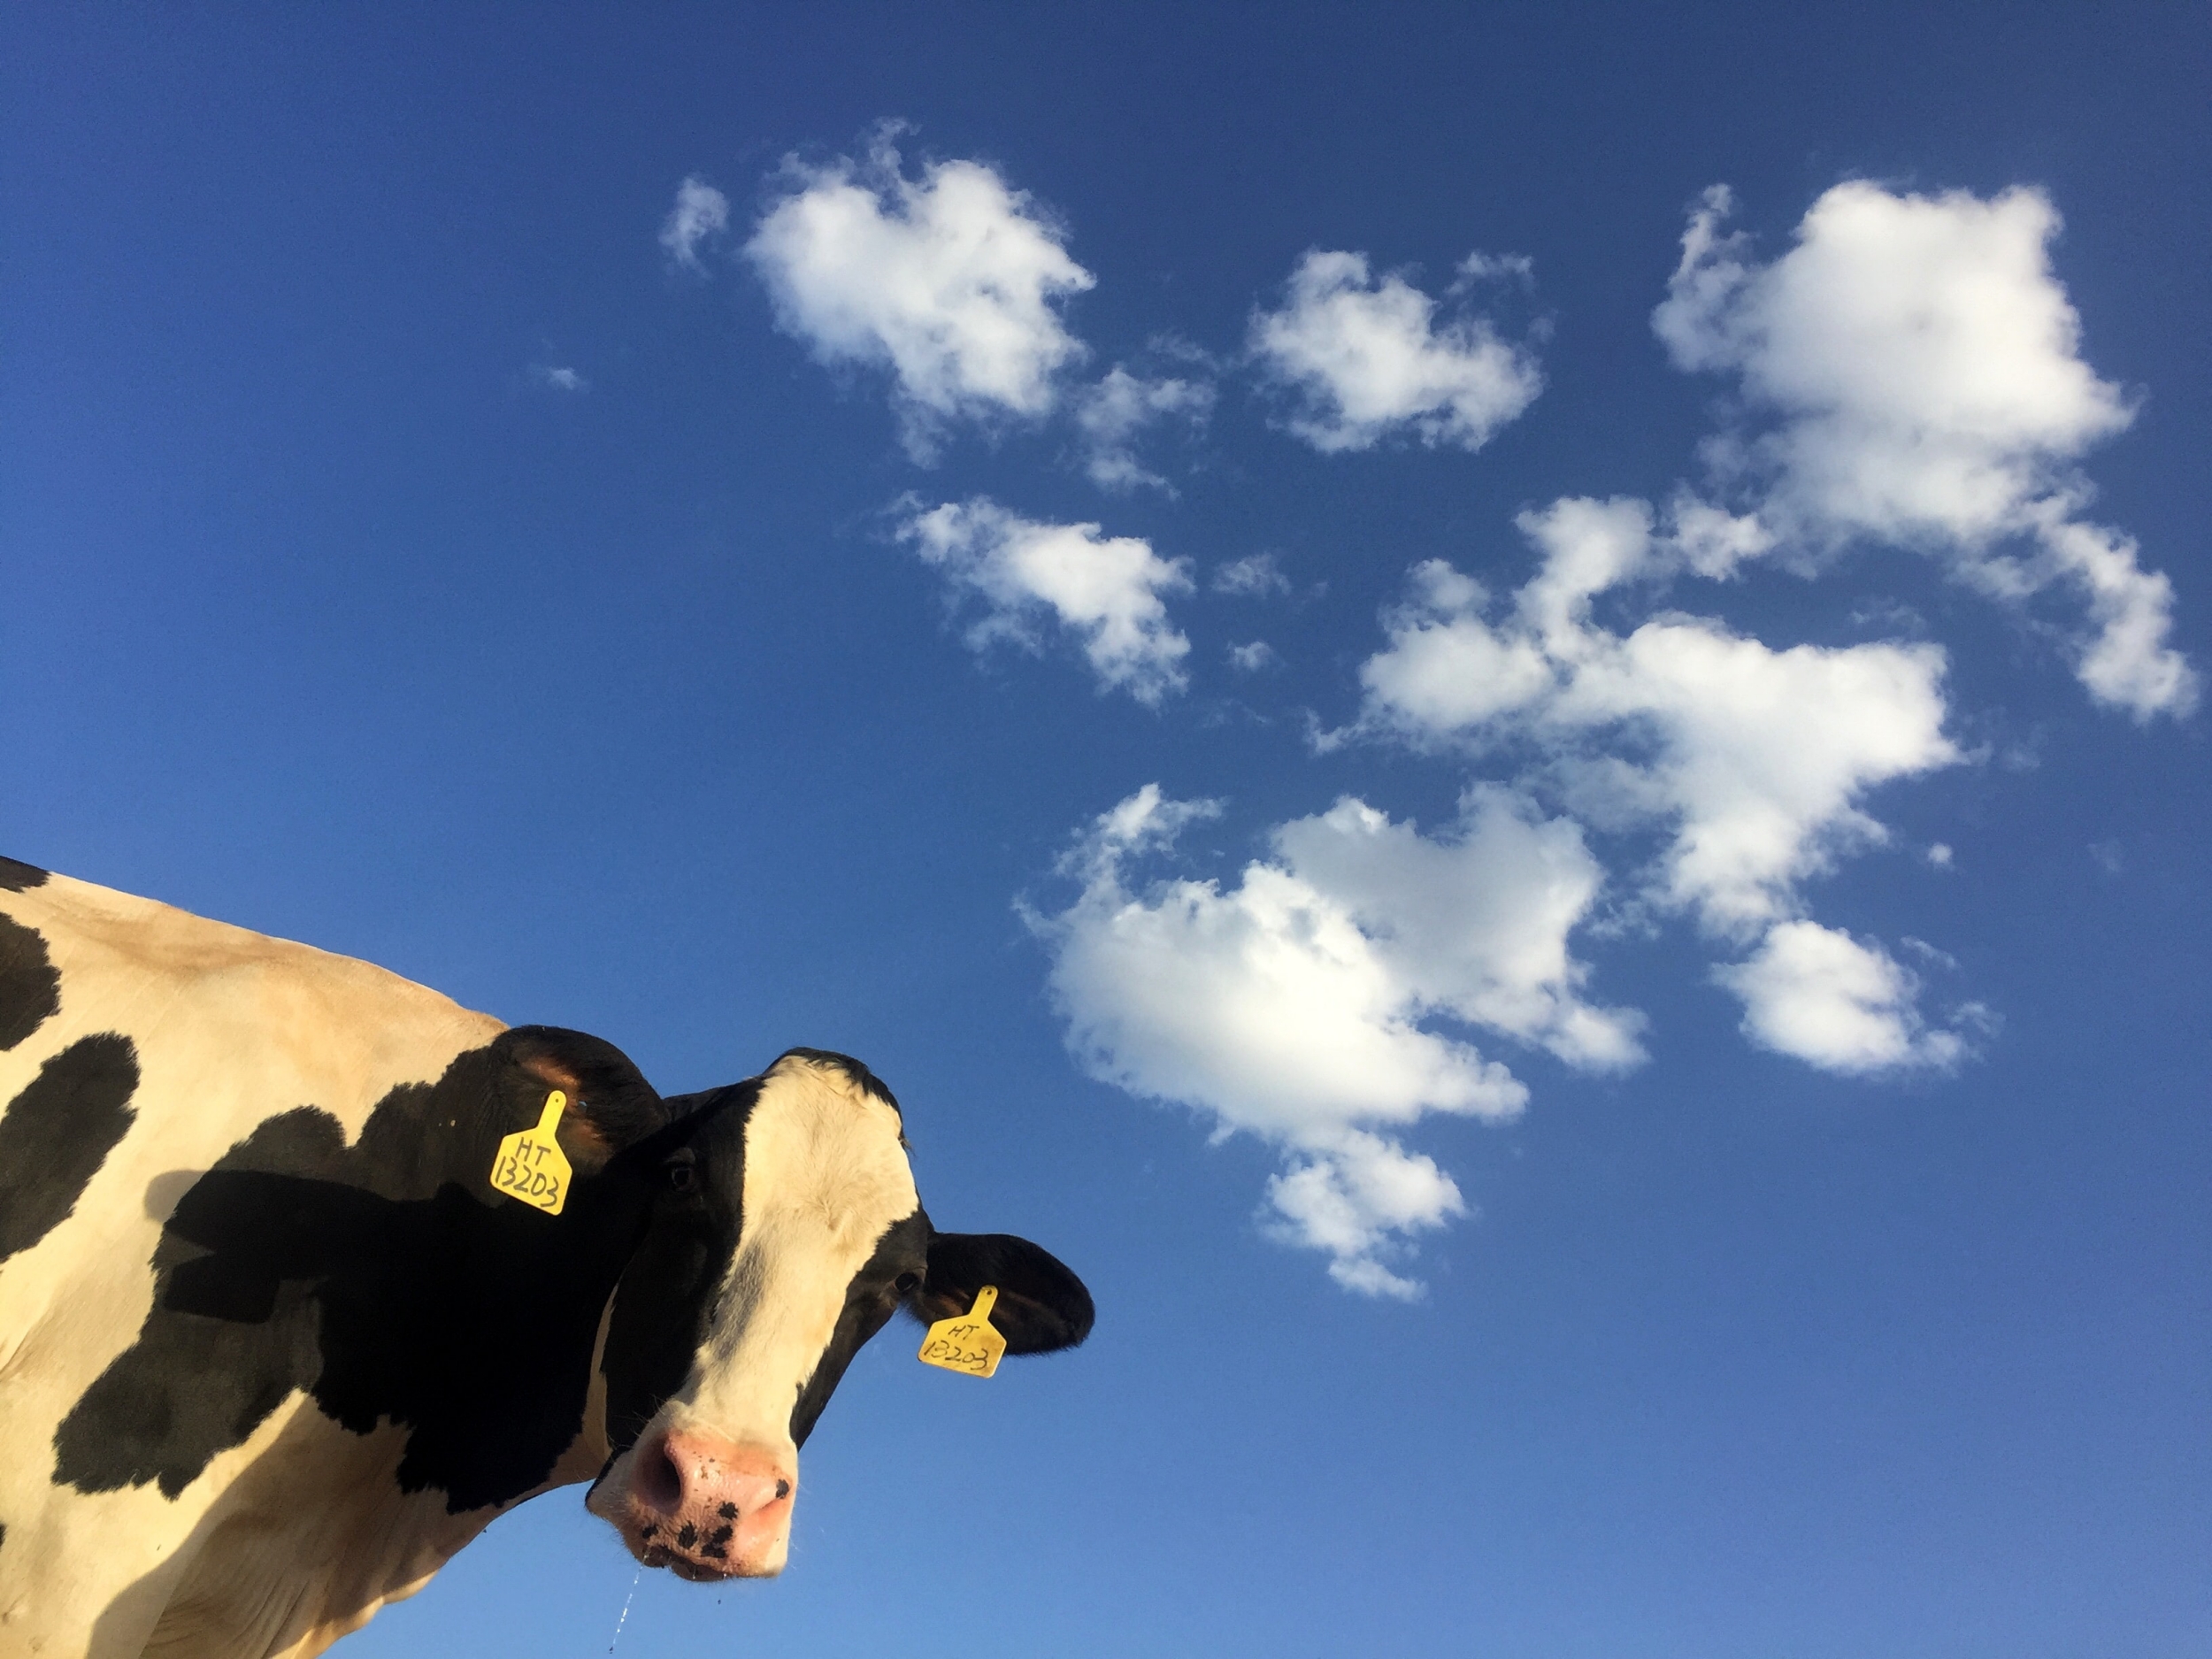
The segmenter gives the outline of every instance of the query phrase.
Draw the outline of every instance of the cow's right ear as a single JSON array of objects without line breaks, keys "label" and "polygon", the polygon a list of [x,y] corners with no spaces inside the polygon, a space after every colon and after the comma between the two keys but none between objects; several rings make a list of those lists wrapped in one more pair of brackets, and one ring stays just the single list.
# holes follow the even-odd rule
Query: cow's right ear
[{"label": "cow's right ear", "polygon": [[531,1097],[525,1106],[541,1103],[547,1091],[558,1087],[572,1102],[559,1131],[563,1148],[581,1172],[595,1172],[614,1155],[655,1133],[671,1121],[672,1112],[634,1065],[617,1047],[586,1033],[556,1027],[521,1026],[503,1033],[495,1045],[503,1049],[512,1087]]},{"label": "cow's right ear", "polygon": [[1007,1340],[1007,1352],[1015,1355],[1050,1352],[1079,1345],[1090,1333],[1095,1316],[1088,1290],[1071,1270],[1034,1243],[1013,1235],[935,1233],[929,1243],[926,1282],[909,1298],[909,1310],[926,1324],[969,1311],[983,1285],[995,1286],[999,1294],[989,1320]]}]

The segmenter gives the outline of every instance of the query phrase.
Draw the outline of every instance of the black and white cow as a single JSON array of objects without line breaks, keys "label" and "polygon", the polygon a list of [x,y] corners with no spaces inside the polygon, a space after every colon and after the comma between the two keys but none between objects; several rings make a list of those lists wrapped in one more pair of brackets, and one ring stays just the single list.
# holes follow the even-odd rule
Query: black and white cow
[{"label": "black and white cow", "polygon": [[[896,1102],[863,1065],[840,1056],[796,1048],[745,1083],[664,1101],[615,1047],[574,1031],[502,1025],[380,969],[0,860],[0,1655],[310,1655],[420,1586],[499,1512],[542,1490],[591,1480],[588,1502],[641,1561],[700,1579],[775,1573],[784,1564],[800,1448],[855,1352],[902,1307],[926,1320],[966,1310],[981,1285],[1000,1287],[994,1320],[1018,1355],[1070,1348],[1091,1328],[1091,1298],[1065,1266],[1020,1238],[938,1233],[918,1202]],[[494,1192],[489,1179],[502,1138],[534,1125],[552,1091],[565,1094],[557,1136],[574,1173],[557,1216]]]}]

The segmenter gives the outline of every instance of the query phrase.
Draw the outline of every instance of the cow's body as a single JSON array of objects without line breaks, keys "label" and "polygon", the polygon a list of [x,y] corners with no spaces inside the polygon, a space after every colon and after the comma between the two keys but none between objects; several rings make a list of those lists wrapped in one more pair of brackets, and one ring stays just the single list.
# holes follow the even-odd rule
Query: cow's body
[{"label": "cow's body", "polygon": [[[503,1025],[376,968],[0,860],[0,1655],[311,1655],[422,1583],[501,1511],[539,1490],[597,1478],[591,1502],[642,1560],[702,1578],[780,1568],[798,1448],[853,1351],[902,1303],[928,1317],[961,1306],[984,1276],[1033,1293],[1011,1315],[1016,1351],[1066,1346],[1088,1330],[1089,1304],[1072,1276],[1022,1240],[934,1233],[913,1192],[895,1103],[856,1064],[800,1050],[748,1084],[664,1102],[616,1049],[579,1033]],[[556,1087],[575,1183],[557,1217],[495,1194],[488,1181],[499,1138],[530,1125]]]}]

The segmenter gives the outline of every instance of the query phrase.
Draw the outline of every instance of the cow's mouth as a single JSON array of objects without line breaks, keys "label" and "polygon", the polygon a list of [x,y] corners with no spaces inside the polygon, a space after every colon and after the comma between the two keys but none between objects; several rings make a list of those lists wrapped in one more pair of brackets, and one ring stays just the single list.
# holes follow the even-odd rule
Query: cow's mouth
[{"label": "cow's mouth", "polygon": [[678,1576],[695,1582],[716,1582],[746,1575],[726,1559],[727,1536],[695,1539],[690,1547],[677,1541],[664,1543],[657,1540],[656,1525],[648,1523],[633,1553],[642,1565],[672,1571]]}]

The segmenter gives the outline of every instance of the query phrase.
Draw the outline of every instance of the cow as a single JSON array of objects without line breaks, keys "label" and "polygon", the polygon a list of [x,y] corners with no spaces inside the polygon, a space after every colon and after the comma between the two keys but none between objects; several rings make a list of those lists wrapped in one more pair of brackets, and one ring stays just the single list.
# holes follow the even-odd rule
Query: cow
[{"label": "cow", "polygon": [[[796,1048],[745,1082],[664,1100],[615,1046],[574,1030],[503,1025],[374,966],[0,859],[0,1655],[311,1655],[418,1588],[495,1517],[534,1494],[576,1483],[638,1562],[698,1580],[775,1574],[785,1563],[802,1447],[856,1352],[902,1308],[925,1322],[966,1314],[985,1286],[1010,1355],[1071,1348],[1092,1328],[1091,1295],[1066,1266],[1022,1238],[937,1231],[918,1198],[897,1101],[858,1061]],[[541,1126],[555,1147],[522,1196],[502,1161]]]}]

